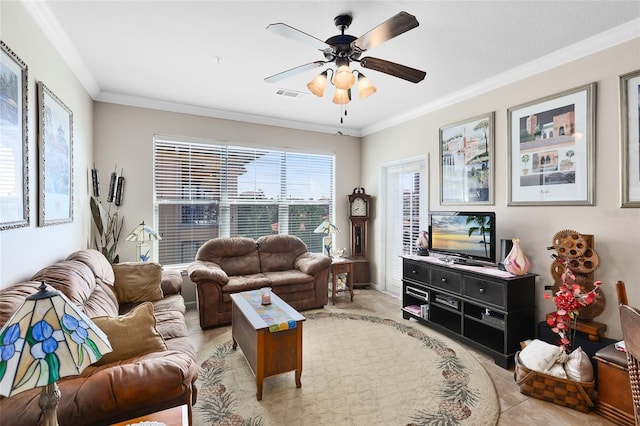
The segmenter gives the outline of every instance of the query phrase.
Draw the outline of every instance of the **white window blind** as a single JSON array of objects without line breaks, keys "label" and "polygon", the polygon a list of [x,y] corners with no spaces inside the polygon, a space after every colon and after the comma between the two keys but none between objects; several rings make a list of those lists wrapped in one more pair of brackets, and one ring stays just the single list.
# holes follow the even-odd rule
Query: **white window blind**
[{"label": "white window blind", "polygon": [[334,155],[326,155],[162,139],[157,137],[154,142],[154,180],[156,223],[160,235],[158,259],[161,264],[182,264],[192,262],[199,247],[209,239],[217,237],[242,236],[252,238],[279,233],[296,235],[306,243],[310,251],[321,252],[321,238],[312,231],[326,218],[332,218],[334,185]]}]

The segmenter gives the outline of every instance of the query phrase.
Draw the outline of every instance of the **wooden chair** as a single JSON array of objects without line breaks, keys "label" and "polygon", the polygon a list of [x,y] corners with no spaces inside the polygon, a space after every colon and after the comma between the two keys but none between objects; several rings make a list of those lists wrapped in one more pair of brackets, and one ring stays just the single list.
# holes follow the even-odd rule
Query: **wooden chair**
[{"label": "wooden chair", "polygon": [[616,289],[618,301],[619,306],[620,305],[628,305],[628,301],[626,291],[625,283],[622,281],[617,281],[616,284]]},{"label": "wooden chair", "polygon": [[625,304],[621,304],[619,308],[622,328],[623,338],[625,343],[629,374],[633,401],[636,425],[640,425],[640,310]]}]

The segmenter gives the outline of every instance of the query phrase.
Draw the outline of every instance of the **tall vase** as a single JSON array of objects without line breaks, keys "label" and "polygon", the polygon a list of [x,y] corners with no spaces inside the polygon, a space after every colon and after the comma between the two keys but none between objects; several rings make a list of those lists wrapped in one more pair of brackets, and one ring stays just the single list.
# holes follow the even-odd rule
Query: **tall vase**
[{"label": "tall vase", "polygon": [[522,250],[520,246],[520,241],[517,237],[512,239],[513,244],[512,249],[506,257],[503,263],[506,270],[511,273],[515,275],[523,275],[529,272],[530,267],[530,263]]}]

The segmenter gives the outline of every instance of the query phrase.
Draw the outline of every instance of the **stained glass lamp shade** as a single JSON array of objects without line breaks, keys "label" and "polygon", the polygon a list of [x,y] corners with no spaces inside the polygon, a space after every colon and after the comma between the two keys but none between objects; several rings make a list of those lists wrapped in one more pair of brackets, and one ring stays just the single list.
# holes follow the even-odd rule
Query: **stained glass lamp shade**
[{"label": "stained glass lamp shade", "polygon": [[56,383],[59,379],[67,376],[78,375],[87,367],[112,350],[106,335],[64,295],[58,291],[48,289],[43,281],[38,292],[28,297],[0,331],[0,395],[7,397],[38,387],[43,387],[39,404],[44,413],[44,425],[57,425],[57,405],[60,398],[60,392]]},{"label": "stained glass lamp shade", "polygon": [[125,237],[125,241],[132,241],[137,242],[137,257],[138,261],[145,261],[149,260],[150,247],[146,242],[157,240],[162,240],[162,238],[152,229],[148,226],[143,222],[136,227],[130,234]]},{"label": "stained glass lamp shade", "polygon": [[332,235],[330,234],[335,234],[340,232],[338,228],[333,224],[330,223],[329,220],[325,220],[312,232],[316,233],[320,233],[324,234],[323,239],[323,247],[326,252],[326,256],[330,256],[332,244]]}]

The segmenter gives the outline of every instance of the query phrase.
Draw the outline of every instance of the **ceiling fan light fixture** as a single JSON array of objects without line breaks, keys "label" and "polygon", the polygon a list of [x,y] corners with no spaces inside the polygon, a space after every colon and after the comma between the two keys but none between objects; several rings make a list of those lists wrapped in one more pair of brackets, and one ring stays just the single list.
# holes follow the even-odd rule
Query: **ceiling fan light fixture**
[{"label": "ceiling fan light fixture", "polygon": [[348,89],[342,89],[336,88],[336,90],[333,99],[333,103],[341,105],[347,104],[351,101],[350,90]]},{"label": "ceiling fan light fixture", "polygon": [[319,97],[322,97],[326,86],[328,72],[327,70],[317,75],[307,84],[307,88],[308,88],[310,92]]},{"label": "ceiling fan light fixture", "polygon": [[358,90],[360,99],[364,99],[373,94],[378,90],[369,79],[363,74],[358,71]]},{"label": "ceiling fan light fixture", "polygon": [[336,71],[333,81],[334,85],[338,89],[346,90],[351,88],[355,82],[355,77],[349,67],[348,62],[347,63],[339,65]]}]

